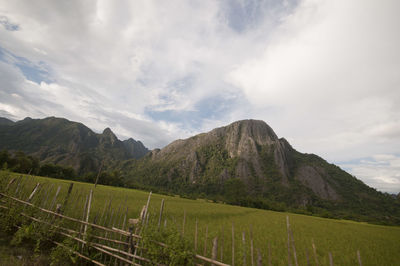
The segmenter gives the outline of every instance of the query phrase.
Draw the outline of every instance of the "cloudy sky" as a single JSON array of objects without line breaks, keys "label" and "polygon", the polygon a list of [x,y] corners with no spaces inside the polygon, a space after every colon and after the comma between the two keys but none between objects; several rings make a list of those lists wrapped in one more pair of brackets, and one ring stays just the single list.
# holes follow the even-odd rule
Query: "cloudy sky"
[{"label": "cloudy sky", "polygon": [[124,1],[92,0],[83,1],[21,0],[0,0],[0,116],[16,120],[29,116],[35,118],[58,116],[81,122],[98,132],[109,126],[122,140],[129,137],[142,141],[148,148],[161,148],[174,139],[182,138],[242,119],[261,119],[268,123],[280,137],[285,137],[298,151],[318,154],[330,162],[335,163],[378,190],[395,193],[400,192],[400,48],[400,0],[278,0],[174,1],[128,0]]}]

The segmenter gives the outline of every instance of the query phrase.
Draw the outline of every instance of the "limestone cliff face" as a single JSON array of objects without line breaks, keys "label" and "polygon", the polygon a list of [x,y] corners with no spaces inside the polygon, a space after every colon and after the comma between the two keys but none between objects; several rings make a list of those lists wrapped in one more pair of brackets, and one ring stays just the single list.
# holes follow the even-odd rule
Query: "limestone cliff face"
[{"label": "limestone cliff face", "polygon": [[250,190],[256,189],[262,193],[267,193],[272,184],[284,187],[289,189],[295,185],[302,185],[320,198],[339,201],[340,197],[329,182],[329,175],[311,165],[297,163],[294,154],[298,154],[285,139],[277,137],[274,131],[265,122],[258,120],[241,120],[224,127],[217,128],[207,133],[203,133],[184,140],[177,140],[160,150],[148,154],[149,164],[158,168],[166,167],[165,173],[168,180],[172,180],[178,176],[183,177],[183,182],[194,184],[203,183],[211,179],[222,184],[230,179],[239,178]]}]

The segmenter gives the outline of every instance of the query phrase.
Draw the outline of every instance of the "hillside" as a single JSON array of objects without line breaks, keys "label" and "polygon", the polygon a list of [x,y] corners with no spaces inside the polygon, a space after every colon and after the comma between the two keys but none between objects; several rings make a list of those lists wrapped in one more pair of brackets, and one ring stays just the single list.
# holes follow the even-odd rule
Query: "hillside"
[{"label": "hillside", "polygon": [[119,169],[123,170],[130,186],[137,187],[145,186],[190,196],[204,196],[218,200],[240,205],[279,210],[294,208],[305,213],[322,213],[327,216],[344,217],[355,219],[394,222],[399,222],[400,210],[398,202],[368,186],[338,167],[313,154],[304,154],[297,151],[283,138],[278,138],[272,129],[263,121],[251,120],[245,120],[232,123],[225,127],[217,128],[207,133],[200,134],[184,140],[177,140],[160,150],[154,150],[139,161],[133,160],[122,162],[118,165]]},{"label": "hillside", "polygon": [[[194,247],[195,232],[197,227],[197,251],[202,255],[206,246],[206,256],[211,257],[211,253],[214,237],[219,236],[218,260],[231,265],[232,257],[232,234],[234,235],[235,255],[235,265],[241,265],[243,260],[243,235],[245,235],[247,265],[251,265],[250,235],[252,233],[254,253],[258,254],[258,248],[262,255],[263,265],[268,265],[267,261],[271,260],[271,265],[288,265],[286,216],[289,216],[299,265],[306,265],[308,260],[310,265],[316,265],[313,254],[312,243],[316,245],[317,257],[320,265],[329,265],[329,252],[332,256],[334,265],[359,265],[357,259],[357,249],[361,253],[362,265],[398,265],[400,250],[400,227],[375,225],[350,221],[329,219],[309,216],[213,203],[201,199],[193,200],[153,193],[151,197],[149,211],[150,215],[149,224],[157,224],[162,200],[165,202],[161,225],[168,229],[175,228],[181,231],[185,220],[184,238],[188,239]],[[95,189],[92,183],[73,182],[72,197],[64,214],[81,220],[86,196],[93,190],[92,206],[89,218],[89,223],[97,220],[97,224],[105,226],[109,222],[109,227],[124,228],[123,216],[126,212],[128,218],[137,218],[148,199],[149,192],[137,190],[99,185]],[[20,198],[27,199],[38,182],[43,186],[38,195],[32,200],[36,205],[42,198],[43,193],[50,191],[50,199],[54,197],[57,186],[61,187],[58,201],[63,202],[69,188],[71,181],[23,175],[25,187],[24,192]],[[10,178],[18,178],[22,175],[0,171],[0,180],[6,180],[0,184],[7,185]],[[116,218],[114,224],[105,219],[101,219],[102,213],[106,217],[111,217],[113,212]],[[9,192],[14,193],[18,185],[16,181]],[[10,247],[9,242],[2,241],[6,247]],[[183,240],[179,234],[179,243]],[[0,265],[4,258],[0,256]],[[28,243],[24,237],[24,244]],[[13,253],[7,253],[8,257]],[[28,212],[28,208],[23,211]]]},{"label": "hillside", "polygon": [[0,120],[0,150],[21,151],[38,158],[42,162],[48,162],[67,166],[71,166],[79,173],[85,173],[91,171],[97,172],[103,159],[106,166],[117,160],[123,160],[142,157],[149,151],[141,142],[130,139],[121,142],[108,127],[101,134],[97,134],[81,123],[73,122],[63,118],[48,117],[44,119],[36,119],[26,118],[20,121],[14,122],[4,118]]},{"label": "hillside", "polygon": [[[141,142],[131,139],[120,141],[108,127],[99,135],[82,124],[59,118],[50,117],[43,119],[33,119],[29,118],[15,122],[5,119],[0,120],[0,150],[21,151],[38,159],[42,165],[40,169],[42,174],[55,177],[69,178],[94,182],[101,163],[105,162],[100,182],[104,184],[149,189],[157,191],[178,194],[192,198],[201,197],[232,204],[280,211],[289,210],[302,213],[390,224],[400,224],[400,202],[394,198],[379,192],[332,164],[313,154],[304,154],[297,151],[283,138],[279,138],[265,122],[256,120],[245,120],[182,140],[176,140],[162,149],[156,149],[149,152]],[[53,163],[74,168],[78,175],[62,175],[52,172],[61,170],[46,167],[45,163]],[[25,167],[24,173],[29,173],[29,167]],[[14,163],[13,169],[18,169]]]}]

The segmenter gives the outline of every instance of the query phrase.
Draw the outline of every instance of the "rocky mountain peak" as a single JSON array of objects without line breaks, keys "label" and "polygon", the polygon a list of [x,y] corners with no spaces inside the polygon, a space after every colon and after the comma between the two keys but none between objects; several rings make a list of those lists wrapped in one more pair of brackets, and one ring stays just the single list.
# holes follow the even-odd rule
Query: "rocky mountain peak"
[{"label": "rocky mountain peak", "polygon": [[239,156],[243,156],[247,157],[251,155],[251,153],[257,152],[257,147],[264,145],[270,145],[279,141],[277,136],[273,130],[264,121],[258,120],[242,120],[233,123],[225,127],[216,129],[216,132],[218,132],[226,138],[226,148],[229,153],[230,157]]}]

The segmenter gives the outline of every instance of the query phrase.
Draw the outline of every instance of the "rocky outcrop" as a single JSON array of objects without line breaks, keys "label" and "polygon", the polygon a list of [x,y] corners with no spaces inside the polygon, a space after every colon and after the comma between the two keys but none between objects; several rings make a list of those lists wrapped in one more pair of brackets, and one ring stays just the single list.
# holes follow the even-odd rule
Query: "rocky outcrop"
[{"label": "rocky outcrop", "polygon": [[309,191],[316,196],[323,199],[333,201],[340,200],[340,196],[336,191],[336,187],[330,184],[335,183],[323,168],[315,166],[306,160],[303,155],[295,151],[284,138],[279,139],[273,130],[265,122],[258,120],[241,120],[224,127],[217,128],[207,133],[203,133],[183,140],[177,140],[160,150],[155,150],[148,154],[150,159],[145,168],[158,169],[160,173],[167,173],[168,182],[173,182],[174,178],[182,177],[182,183],[199,184],[206,182],[215,182],[221,185],[229,179],[238,178],[245,184],[249,194],[253,194],[253,189],[266,193],[275,187],[281,186],[283,190],[294,190],[300,184],[305,188],[298,199],[299,204],[311,201],[312,195],[304,191]]}]

